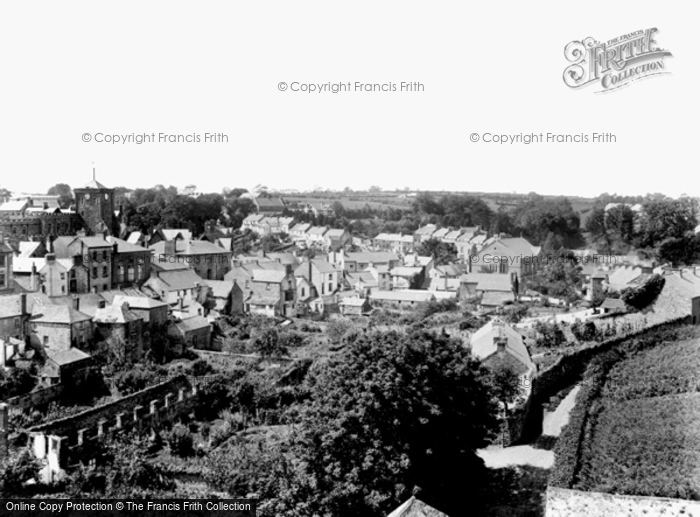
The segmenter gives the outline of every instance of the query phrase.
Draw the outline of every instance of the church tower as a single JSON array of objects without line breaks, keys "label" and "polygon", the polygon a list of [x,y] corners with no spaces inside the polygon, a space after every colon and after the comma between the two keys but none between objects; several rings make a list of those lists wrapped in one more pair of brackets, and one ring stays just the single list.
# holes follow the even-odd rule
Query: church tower
[{"label": "church tower", "polygon": [[95,180],[95,173],[93,168],[93,180],[81,188],[74,189],[74,193],[76,201],[76,211],[82,218],[85,224],[86,229],[92,235],[105,232],[113,235],[115,214],[114,207],[114,189],[111,189]]}]

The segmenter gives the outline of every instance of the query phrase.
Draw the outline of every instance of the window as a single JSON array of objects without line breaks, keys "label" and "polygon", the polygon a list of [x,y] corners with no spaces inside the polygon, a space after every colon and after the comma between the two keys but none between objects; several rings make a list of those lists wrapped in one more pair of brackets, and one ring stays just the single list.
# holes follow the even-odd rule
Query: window
[{"label": "window", "polygon": [[332,292],[333,290],[332,283],[329,283],[328,286],[328,292]]},{"label": "window", "polygon": [[102,276],[106,278],[107,276],[108,278],[108,269],[107,267],[103,267],[103,272]]},{"label": "window", "polygon": [[306,296],[305,288],[303,286],[301,289],[301,296],[304,297]]},{"label": "window", "polygon": [[43,344],[46,345],[49,343],[49,336],[45,335],[43,337]]},{"label": "window", "polygon": [[60,273],[60,278],[61,280],[65,280],[65,273]]},{"label": "window", "polygon": [[15,318],[14,323],[15,328],[19,328],[20,326],[20,318]]},{"label": "window", "polygon": [[127,270],[127,280],[130,281],[134,281],[135,274],[134,271],[134,267],[130,265]]},{"label": "window", "polygon": [[65,285],[62,285],[61,287],[61,291],[64,295],[66,291]]},{"label": "window", "polygon": [[94,279],[98,277],[98,274],[97,267],[93,267],[92,270],[92,278]]}]

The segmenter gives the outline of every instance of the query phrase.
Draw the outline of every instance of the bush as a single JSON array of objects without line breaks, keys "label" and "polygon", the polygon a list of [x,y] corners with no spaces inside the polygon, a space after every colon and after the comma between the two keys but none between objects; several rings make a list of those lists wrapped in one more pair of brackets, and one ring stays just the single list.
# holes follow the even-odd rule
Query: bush
[{"label": "bush", "polygon": [[173,454],[180,457],[188,457],[194,455],[193,437],[192,434],[188,428],[181,424],[176,424],[166,436],[166,441],[171,452]]},{"label": "bush", "polygon": [[571,326],[572,332],[576,338],[578,340],[582,342],[587,341],[594,341],[598,333],[596,325],[591,321],[582,322],[578,321]]},{"label": "bush", "polygon": [[460,330],[465,330],[478,329],[485,325],[488,321],[487,319],[478,317],[467,313],[464,314],[464,320],[460,322],[459,327]]},{"label": "bush", "polygon": [[635,309],[640,310],[645,308],[654,302],[663,289],[665,282],[664,277],[655,273],[640,286],[636,288],[631,288],[624,290],[621,297],[624,302]]},{"label": "bush", "polygon": [[327,330],[326,332],[330,342],[334,344],[340,343],[345,334],[352,328],[352,324],[348,321],[344,319],[334,319],[328,323]]},{"label": "bush", "polygon": [[190,369],[191,375],[196,377],[203,376],[213,372],[214,370],[210,363],[203,359],[198,359],[192,364]]},{"label": "bush", "polygon": [[513,324],[520,322],[524,318],[528,315],[529,310],[528,306],[520,304],[515,304],[505,308],[503,312],[503,317],[505,322]]},{"label": "bush", "polygon": [[420,318],[423,319],[427,318],[432,315],[437,313],[455,311],[459,308],[457,301],[454,299],[446,299],[442,300],[435,300],[421,303],[417,308],[417,312]]},{"label": "bush", "polygon": [[147,370],[137,365],[135,368],[122,372],[116,377],[115,386],[121,395],[128,395],[140,391],[144,389],[156,381],[156,376],[154,372]]},{"label": "bush", "polygon": [[560,327],[555,323],[548,323],[539,321],[535,323],[534,328],[539,335],[537,341],[537,345],[541,347],[548,348],[557,347],[565,343],[566,339]]}]

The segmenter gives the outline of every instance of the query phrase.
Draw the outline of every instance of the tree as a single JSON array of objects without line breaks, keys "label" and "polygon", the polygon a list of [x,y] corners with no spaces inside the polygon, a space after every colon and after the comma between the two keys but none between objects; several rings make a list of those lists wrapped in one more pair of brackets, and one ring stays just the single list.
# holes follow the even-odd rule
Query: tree
[{"label": "tree", "polygon": [[539,335],[537,341],[538,346],[546,348],[558,347],[567,341],[566,340],[564,333],[556,323],[548,323],[541,321],[535,323],[534,328]]},{"label": "tree", "polygon": [[343,352],[331,358],[312,381],[311,400],[302,410],[298,436],[292,445],[299,467],[295,477],[296,489],[284,491],[289,513],[347,516],[382,516],[416,492],[425,501],[449,514],[456,515],[463,511],[464,500],[476,496],[479,490],[478,483],[464,484],[463,479],[480,479],[486,469],[474,451],[489,443],[498,427],[496,406],[486,372],[459,341],[429,333],[368,332],[348,334]]},{"label": "tree", "polygon": [[423,256],[431,256],[435,261],[435,265],[442,265],[457,261],[457,251],[455,246],[450,243],[445,243],[437,239],[431,238],[421,243],[416,249],[416,254]]},{"label": "tree", "polygon": [[31,391],[36,384],[37,380],[35,376],[28,370],[23,368],[13,368],[7,372],[4,368],[0,368],[0,401],[7,398],[25,394]]},{"label": "tree", "polygon": [[68,208],[74,203],[74,199],[72,191],[70,186],[64,183],[58,183],[50,188],[47,192],[47,195],[58,196],[58,203],[61,208]]},{"label": "tree", "polygon": [[511,368],[504,364],[500,364],[491,370],[491,380],[498,398],[504,406],[504,410],[507,417],[508,406],[515,398],[523,392],[523,387],[519,375]]},{"label": "tree", "polygon": [[521,231],[525,236],[538,244],[543,242],[550,233],[560,238],[565,246],[573,247],[579,245],[582,241],[580,229],[580,219],[578,215],[573,209],[570,202],[567,198],[553,198],[545,197],[532,193],[515,208],[514,215],[514,222],[516,229]]},{"label": "tree", "polygon": [[289,353],[284,346],[280,339],[278,331],[274,328],[268,328],[253,340],[253,350],[257,353],[264,359],[271,359],[283,357]]},{"label": "tree", "polygon": [[6,498],[17,497],[24,494],[24,483],[32,479],[36,479],[40,471],[40,466],[38,461],[29,450],[24,450],[18,455],[12,458],[6,458],[0,461],[0,497]]},{"label": "tree", "polygon": [[194,443],[192,434],[189,429],[182,424],[179,423],[174,426],[166,436],[166,441],[171,452],[173,454],[180,457],[188,457],[194,455]]}]

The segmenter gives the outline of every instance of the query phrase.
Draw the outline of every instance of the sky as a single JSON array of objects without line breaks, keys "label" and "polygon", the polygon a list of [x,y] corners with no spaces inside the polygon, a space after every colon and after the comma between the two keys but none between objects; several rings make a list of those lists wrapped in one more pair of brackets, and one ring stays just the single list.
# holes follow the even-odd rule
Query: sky
[{"label": "sky", "polygon": [[[699,133],[699,59],[695,35],[695,10],[692,2],[609,1],[565,2],[364,1],[185,2],[170,0],[142,2],[5,2],[0,5],[0,42],[3,74],[0,95],[0,186],[16,191],[43,192],[58,182],[77,187],[91,181],[93,166],[98,180],[109,186],[195,185],[204,192],[261,184],[284,189],[400,188],[486,192],[537,192],[551,195],[594,196],[604,192],[632,195],[659,192],[669,195],[700,195],[695,156]],[[638,81],[612,92],[598,93],[595,85],[574,90],[563,83],[566,44],[589,36],[601,41],[656,27],[656,43],[673,54],[664,60],[668,73]],[[611,133],[616,142],[487,143],[488,135],[541,134],[586,135]],[[396,85],[398,91],[305,92],[301,84],[348,83]],[[109,143],[111,135],[154,136],[154,142]],[[422,91],[400,91],[400,83],[422,83]],[[199,142],[168,142],[168,135],[199,138]],[[226,135],[225,141],[204,142],[206,133]]]}]

